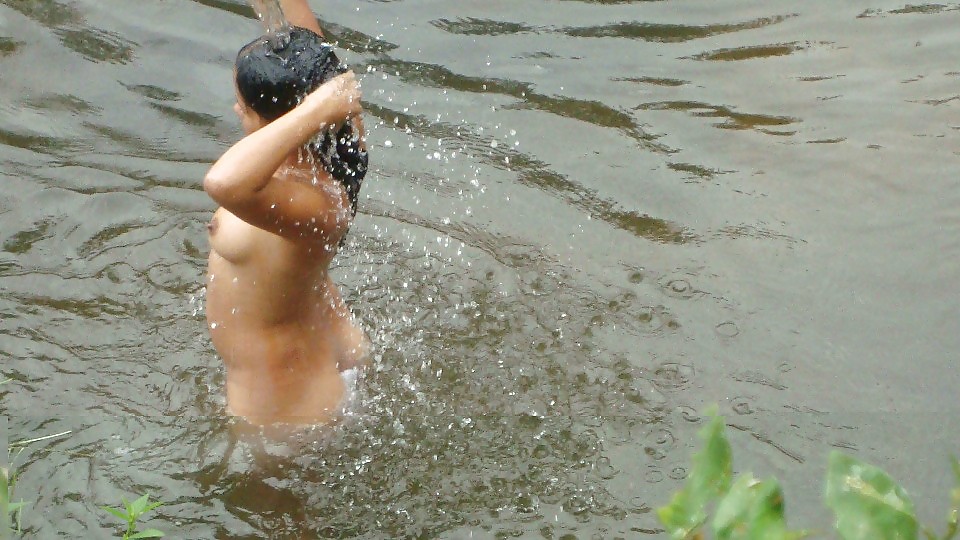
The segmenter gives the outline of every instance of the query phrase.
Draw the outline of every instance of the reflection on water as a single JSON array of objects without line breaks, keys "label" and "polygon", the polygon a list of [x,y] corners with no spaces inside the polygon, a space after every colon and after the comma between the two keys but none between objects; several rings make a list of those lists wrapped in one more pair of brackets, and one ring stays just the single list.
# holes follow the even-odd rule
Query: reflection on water
[{"label": "reflection on water", "polygon": [[716,127],[728,129],[757,129],[762,132],[770,134],[779,133],[770,131],[770,126],[782,126],[801,121],[797,118],[736,112],[725,106],[714,106],[699,102],[674,102],[645,103],[637,107],[638,110],[673,110],[686,112],[694,116],[724,118],[723,122],[715,124]]},{"label": "reflection on water", "polygon": [[575,37],[610,38],[628,38],[656,42],[680,42],[768,26],[782,22],[787,16],[777,16],[757,19],[737,24],[713,24],[699,25],[661,24],[636,21],[586,27],[567,27],[561,28],[535,27],[520,23],[514,23],[468,17],[455,20],[441,19],[430,22],[435,26],[451,33],[471,35],[494,36],[504,34],[535,33],[555,32]]},{"label": "reflection on water", "polygon": [[231,63],[237,49],[260,30],[252,9],[242,0],[186,0],[138,4],[110,1],[0,0],[0,121],[0,356],[11,383],[0,387],[0,402],[18,439],[71,430],[71,436],[36,445],[23,459],[20,493],[34,504],[24,513],[27,536],[50,538],[60,531],[114,532],[99,507],[145,491],[165,503],[150,525],[182,538],[636,537],[659,534],[653,511],[682,481],[703,405],[717,402],[728,419],[741,468],[781,476],[797,523],[826,527],[819,500],[824,457],[835,446],[892,469],[911,491],[923,516],[940,515],[948,478],[934,473],[960,439],[941,418],[955,417],[956,283],[960,283],[957,82],[955,55],[959,6],[875,0],[852,7],[829,2],[547,1],[489,8],[465,2],[375,1],[345,9],[318,4],[324,27],[362,77],[373,166],[347,246],[336,262],[335,276],[378,349],[375,363],[359,378],[356,402],[341,423],[274,444],[242,431],[223,411],[223,373],[202,323],[202,278],[211,205],[199,186],[207,167],[240,133],[232,112]]}]

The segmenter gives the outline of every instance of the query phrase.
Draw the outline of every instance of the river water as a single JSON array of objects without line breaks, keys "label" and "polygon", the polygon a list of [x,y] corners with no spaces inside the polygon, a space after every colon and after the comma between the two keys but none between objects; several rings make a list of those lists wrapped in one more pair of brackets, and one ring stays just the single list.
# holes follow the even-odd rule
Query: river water
[{"label": "river water", "polygon": [[820,501],[827,454],[837,447],[885,468],[907,486],[924,521],[940,522],[947,505],[949,455],[960,452],[959,406],[960,294],[960,3],[906,4],[901,0],[742,0],[314,1],[323,26],[362,79],[372,159],[350,241],[336,262],[335,276],[377,346],[377,361],[357,382],[351,411],[341,424],[278,446],[240,435],[224,412],[223,373],[204,326],[202,284],[212,204],[200,188],[205,169],[239,136],[231,79],[234,54],[260,27],[242,0],[0,0],[0,354],[5,377],[0,396],[12,441],[71,431],[31,446],[19,458],[26,537],[108,537],[117,530],[101,507],[146,491],[165,503],[147,523],[174,538],[638,538],[660,534],[654,512],[682,482],[705,408],[716,403],[729,424],[738,470],[782,479],[792,525],[828,530],[831,518]]}]

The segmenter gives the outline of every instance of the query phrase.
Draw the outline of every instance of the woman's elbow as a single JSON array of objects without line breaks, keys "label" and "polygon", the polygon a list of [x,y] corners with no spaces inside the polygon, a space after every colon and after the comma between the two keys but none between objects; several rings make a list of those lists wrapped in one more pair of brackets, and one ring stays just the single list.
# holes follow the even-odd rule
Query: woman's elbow
[{"label": "woman's elbow", "polygon": [[213,200],[222,205],[224,201],[230,198],[230,189],[229,182],[224,178],[212,173],[212,171],[206,175],[203,181],[203,189]]}]

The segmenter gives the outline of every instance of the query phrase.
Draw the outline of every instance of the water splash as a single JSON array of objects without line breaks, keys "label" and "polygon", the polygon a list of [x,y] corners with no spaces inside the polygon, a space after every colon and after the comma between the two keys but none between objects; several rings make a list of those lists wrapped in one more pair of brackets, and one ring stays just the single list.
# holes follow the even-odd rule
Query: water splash
[{"label": "water splash", "polygon": [[249,0],[252,7],[264,26],[268,37],[271,41],[275,49],[284,47],[289,41],[291,27],[285,16],[278,0]]}]

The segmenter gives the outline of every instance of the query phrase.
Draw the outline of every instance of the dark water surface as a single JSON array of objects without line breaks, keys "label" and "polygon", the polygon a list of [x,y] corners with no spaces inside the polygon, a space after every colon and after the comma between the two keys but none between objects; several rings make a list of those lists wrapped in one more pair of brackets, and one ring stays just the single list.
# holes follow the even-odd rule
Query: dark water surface
[{"label": "dark water surface", "polygon": [[819,501],[827,453],[839,447],[888,469],[905,484],[928,522],[946,510],[949,454],[960,453],[957,352],[960,348],[960,3],[905,4],[901,1],[670,0],[658,1],[314,1],[325,27],[363,79],[373,160],[349,246],[337,260],[336,277],[379,348],[376,365],[360,380],[352,413],[341,426],[265,452],[256,437],[237,440],[223,408],[223,373],[204,327],[201,290],[212,206],[199,185],[207,166],[240,135],[232,110],[232,57],[260,29],[242,0],[0,0],[0,359],[9,382],[0,389],[12,441],[72,430],[69,435],[33,445],[21,458],[26,537],[107,537],[116,530],[100,506],[146,491],[166,503],[149,523],[176,538],[575,538],[635,538],[659,534],[653,511],[681,483],[705,405],[716,403],[731,424],[738,469],[782,478],[793,525],[827,529],[831,520]]}]

